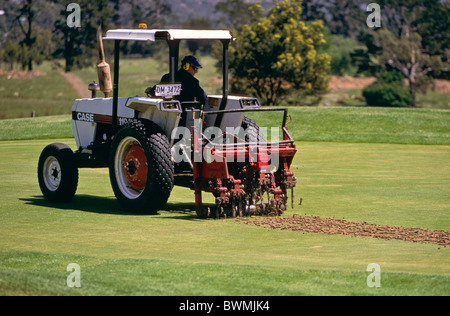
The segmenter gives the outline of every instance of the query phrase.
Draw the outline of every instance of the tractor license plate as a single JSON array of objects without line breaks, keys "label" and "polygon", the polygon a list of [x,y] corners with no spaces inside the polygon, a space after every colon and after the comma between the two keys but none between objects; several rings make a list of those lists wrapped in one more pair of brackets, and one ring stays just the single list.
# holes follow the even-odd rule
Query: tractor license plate
[{"label": "tractor license plate", "polygon": [[181,91],[181,84],[159,84],[161,85],[156,85],[155,95],[158,96],[160,96],[167,97],[180,95]]}]

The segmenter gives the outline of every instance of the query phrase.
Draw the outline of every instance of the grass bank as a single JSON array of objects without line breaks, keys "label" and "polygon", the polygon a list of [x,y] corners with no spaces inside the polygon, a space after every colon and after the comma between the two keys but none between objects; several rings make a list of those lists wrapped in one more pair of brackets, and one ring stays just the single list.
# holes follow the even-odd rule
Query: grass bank
[{"label": "grass bank", "polygon": [[[298,141],[315,141],[338,142],[367,143],[430,144],[450,144],[450,110],[418,109],[395,109],[363,107],[290,107],[289,110],[292,120],[288,127],[292,137]],[[260,126],[276,126],[276,122],[282,122],[282,115],[268,112],[248,114],[257,121]]]},{"label": "grass bank", "polygon": [[[312,108],[298,107],[290,107],[289,112],[293,121],[288,125],[290,133],[296,141],[346,142],[353,143],[382,143],[444,145],[450,144],[450,110],[420,109],[400,109],[339,107],[316,107]],[[72,138],[71,115],[31,118],[15,120],[0,120],[0,140],[40,139],[45,138]],[[248,113],[248,115],[256,120],[260,126],[265,127],[279,126],[282,121],[282,112],[264,112],[262,113]]]}]

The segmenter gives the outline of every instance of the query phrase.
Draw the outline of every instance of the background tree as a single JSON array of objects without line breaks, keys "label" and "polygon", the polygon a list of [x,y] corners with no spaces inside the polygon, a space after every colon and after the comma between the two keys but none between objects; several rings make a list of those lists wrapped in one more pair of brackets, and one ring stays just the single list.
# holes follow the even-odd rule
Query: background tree
[{"label": "background tree", "polygon": [[[137,28],[142,23],[146,23],[148,28],[165,28],[167,21],[172,15],[172,9],[169,3],[158,0],[125,0],[127,1],[109,0],[113,6],[114,15],[111,17],[115,28]],[[121,45],[121,49],[124,54],[129,55],[153,56],[162,46],[158,44],[154,45],[148,45],[147,43],[136,41],[132,42],[126,41]]]},{"label": "background tree", "polygon": [[91,0],[81,0],[77,2],[80,6],[82,14],[81,19],[81,27],[69,27],[66,22],[67,16],[71,13],[66,11],[66,7],[72,1],[65,1],[61,8],[61,19],[55,22],[55,29],[56,33],[59,38],[59,43],[58,48],[55,53],[55,57],[63,57],[65,61],[65,71],[69,72],[75,67],[81,67],[93,64],[93,58],[97,57],[96,49],[97,45],[96,36],[97,29],[101,24],[105,30],[108,24],[111,13],[107,0],[89,1]]},{"label": "background tree", "polygon": [[[425,91],[434,77],[438,76],[441,71],[446,70],[445,64],[448,63],[444,53],[448,44],[448,29],[450,18],[449,11],[437,0],[400,0],[396,1],[381,1],[383,23],[384,27],[367,35],[368,53],[370,62],[378,65],[378,69],[394,69],[400,72],[407,81],[412,98],[411,106],[416,106],[416,96],[418,91]],[[443,28],[436,25],[435,18],[429,19],[435,14],[441,16]],[[429,29],[432,25],[437,27],[433,30]]]},{"label": "background tree", "polygon": [[442,2],[435,0],[430,0],[426,2],[427,9],[422,11],[417,22],[418,24],[418,31],[422,38],[423,51],[432,56],[440,55],[443,66],[441,73],[437,77],[450,80],[450,1]]},{"label": "background tree", "polygon": [[[183,28],[188,29],[195,29],[199,30],[206,29],[213,29],[211,21],[207,18],[200,17],[198,18],[191,18],[184,22]],[[212,49],[211,42],[207,41],[187,41],[186,44],[189,50],[192,55],[196,55],[198,50],[199,51],[204,54],[210,54]]]},{"label": "background tree", "polygon": [[35,55],[35,51],[33,48],[33,44],[35,43],[36,37],[32,35],[32,31],[35,14],[35,3],[33,3],[33,0],[20,1],[19,7],[17,13],[16,20],[24,36],[23,40],[20,43],[22,47],[22,69],[25,70],[27,66],[29,71],[31,71],[33,63],[33,56]]},{"label": "background tree", "polygon": [[382,48],[382,52],[380,58],[382,65],[389,66],[397,70],[407,79],[412,99],[411,106],[416,106],[416,97],[418,88],[424,85],[432,72],[439,72],[442,68],[442,64],[439,56],[431,56],[425,53],[421,44],[421,38],[419,34],[414,32],[409,34],[405,32],[399,37],[386,30],[381,30],[375,33],[374,38],[375,42]]},{"label": "background tree", "polygon": [[6,43],[2,51],[1,50],[2,56],[2,60],[9,66],[9,70],[13,70],[14,69],[14,65],[19,59],[20,61],[21,49],[20,45],[17,41],[10,39],[6,42]]},{"label": "background tree", "polygon": [[281,97],[291,90],[296,89],[307,95],[324,93],[327,89],[326,72],[330,63],[330,57],[326,54],[318,54],[316,49],[325,43],[323,35],[323,25],[321,21],[316,21],[308,25],[299,19],[301,12],[301,0],[284,0],[276,2],[266,15],[251,23],[240,27],[237,39],[230,49],[230,67],[232,74],[232,88],[251,91],[265,103],[275,105],[279,104]]},{"label": "background tree", "polygon": [[[39,64],[44,60],[51,59],[55,46],[52,33],[53,26],[53,22],[58,15],[59,9],[55,10],[56,6],[53,2],[44,0],[24,0],[10,1],[0,0],[0,9],[4,11],[4,14],[0,16],[0,47],[3,47],[3,59],[9,66],[12,71],[14,64],[19,64],[22,70],[32,71],[34,64]],[[14,41],[18,46],[12,44]]]},{"label": "background tree", "polygon": [[358,68],[352,59],[352,55],[356,50],[360,49],[364,49],[364,45],[353,39],[342,35],[332,34],[328,29],[324,29],[324,38],[326,43],[320,47],[319,46],[318,53],[326,53],[331,56],[331,61],[329,70],[329,74],[339,76],[354,76]]},{"label": "background tree", "polygon": [[365,10],[368,1],[362,0],[302,0],[302,18],[306,21],[322,20],[326,28],[329,29],[332,34],[336,34],[351,38],[355,40],[366,26],[365,22],[367,17]]},{"label": "background tree", "polygon": [[221,15],[218,22],[219,25],[222,25],[226,28],[232,30],[237,30],[241,25],[253,23],[254,19],[261,16],[264,10],[261,5],[254,5],[247,3],[242,0],[225,0],[227,1],[218,2],[215,7],[215,11]]}]

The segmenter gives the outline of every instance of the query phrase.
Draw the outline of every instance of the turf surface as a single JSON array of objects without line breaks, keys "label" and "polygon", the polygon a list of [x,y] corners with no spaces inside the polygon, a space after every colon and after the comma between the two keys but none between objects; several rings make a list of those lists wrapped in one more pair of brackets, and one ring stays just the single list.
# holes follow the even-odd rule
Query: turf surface
[{"label": "turf surface", "polygon": [[[113,195],[106,169],[81,169],[78,193],[71,204],[54,204],[46,202],[40,193],[36,177],[37,161],[40,151],[49,143],[57,140],[0,141],[0,193],[0,295],[320,295],[450,295],[449,249],[442,246],[401,241],[380,240],[367,237],[331,236],[323,234],[275,230],[242,224],[234,220],[200,220],[195,217],[193,193],[189,189],[175,188],[166,209],[155,215],[126,214],[120,209]],[[448,160],[450,149],[448,145],[367,144],[314,142],[298,141],[299,152],[292,167],[299,179],[295,194],[303,203],[284,215],[316,215],[372,223],[450,230],[450,198],[449,194],[450,174]],[[70,263],[78,263],[81,269],[81,288],[67,288],[66,280],[70,273],[66,269]],[[373,262],[381,267],[381,287],[369,288],[366,281],[370,273],[365,270]],[[74,148],[74,139],[59,139],[69,145]],[[212,197],[204,196],[207,203],[213,203]]]}]

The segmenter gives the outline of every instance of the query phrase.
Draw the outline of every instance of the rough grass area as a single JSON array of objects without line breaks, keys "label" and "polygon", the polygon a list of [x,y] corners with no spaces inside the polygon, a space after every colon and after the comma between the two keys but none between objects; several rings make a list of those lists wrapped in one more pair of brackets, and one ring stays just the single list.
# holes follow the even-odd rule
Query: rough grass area
[{"label": "rough grass area", "polygon": [[[34,75],[28,73],[14,72],[18,76],[0,71],[0,119],[4,119],[30,117],[32,111],[37,116],[45,116],[65,114],[70,114],[73,100],[81,96],[79,90],[83,91],[83,96],[89,95],[87,88],[92,81],[98,81],[96,65],[79,70],[75,70],[69,77],[75,75],[81,83],[77,85],[77,90],[61,75],[62,69],[54,69],[54,65],[49,62],[45,62],[36,68]],[[146,58],[144,59],[122,59],[120,66],[119,96],[145,96],[145,89],[159,82],[160,78],[168,71],[168,58],[155,59]],[[319,105],[324,107],[335,106],[365,107],[365,103],[361,93],[363,87],[374,78],[362,78],[332,77],[330,83],[330,92],[322,97]],[[200,56],[199,59],[203,66],[197,76],[208,95],[221,94],[222,81],[221,74],[215,67],[217,60],[208,56]],[[450,109],[449,83],[444,81],[436,92],[431,90],[426,93],[418,93],[417,105],[421,108]],[[304,97],[293,91],[283,103],[290,106],[297,106],[301,104],[308,104]],[[108,60],[113,70],[112,56],[108,56]],[[98,96],[104,96],[100,91]],[[348,80],[352,81],[349,86]]]},{"label": "rough grass area", "polygon": [[64,114],[70,114],[73,100],[79,97],[67,81],[61,76],[60,72],[45,68],[46,72],[39,72],[40,75],[22,76],[16,77],[5,74],[0,74],[0,119],[19,118],[30,117],[32,112],[37,116],[46,116]]}]

